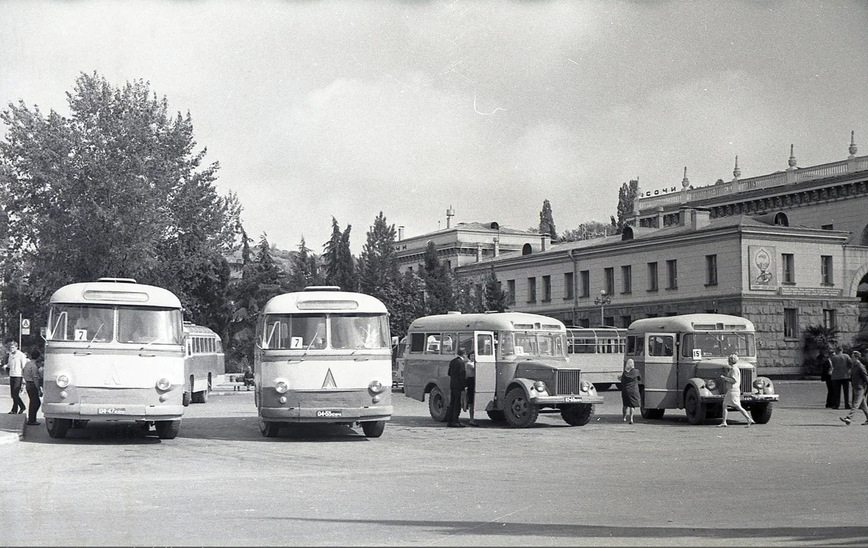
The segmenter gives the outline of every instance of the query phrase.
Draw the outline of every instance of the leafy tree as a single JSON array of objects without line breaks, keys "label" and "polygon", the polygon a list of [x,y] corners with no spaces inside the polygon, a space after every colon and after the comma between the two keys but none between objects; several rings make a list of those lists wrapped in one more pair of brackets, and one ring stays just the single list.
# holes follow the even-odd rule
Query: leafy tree
[{"label": "leafy tree", "polygon": [[6,199],[11,261],[27,269],[18,291],[40,307],[55,289],[70,282],[92,280],[104,276],[136,278],[140,282],[160,285],[176,293],[189,312],[210,322],[226,303],[206,302],[224,298],[226,265],[220,259],[232,248],[241,210],[234,197],[219,198],[213,185],[220,164],[204,165],[206,150],[196,151],[191,116],[170,115],[166,98],[158,99],[147,83],[138,80],[116,88],[95,73],[78,77],[73,92],[66,93],[70,115],[66,117],[52,110],[45,116],[38,107],[29,108],[21,101],[0,114],[7,128],[6,140],[0,143],[0,187]]},{"label": "leafy tree", "polygon": [[552,212],[551,204],[548,199],[545,199],[540,213],[539,234],[549,234],[552,241],[557,241],[557,234]]},{"label": "leafy tree", "polygon": [[441,262],[438,257],[436,248],[433,242],[429,242],[424,255],[421,276],[425,284],[426,306],[426,314],[441,314],[455,309],[456,302],[453,293],[452,277],[449,267]]},{"label": "leafy tree", "polygon": [[289,277],[289,291],[299,291],[308,286],[319,285],[323,284],[319,272],[317,261],[317,257],[307,245],[303,236],[298,246],[298,251],[295,255]]},{"label": "leafy tree", "polygon": [[592,221],[582,224],[577,228],[566,231],[561,234],[560,241],[563,242],[578,241],[607,236],[615,233],[615,228],[610,224],[597,221]]},{"label": "leafy tree", "polygon": [[413,320],[426,314],[425,305],[425,283],[414,271],[406,271],[397,279],[397,284],[390,289],[391,294],[388,299],[390,316],[390,329],[392,336],[401,337],[406,335],[408,327]]},{"label": "leafy tree", "polygon": [[617,219],[612,218],[612,224],[617,228],[616,233],[621,233],[626,222],[632,215],[634,207],[635,199],[638,193],[639,185],[638,178],[623,184],[619,190],[619,194],[617,210]]},{"label": "leafy tree", "polygon": [[397,282],[399,275],[397,263],[395,259],[395,249],[396,231],[394,225],[388,225],[382,210],[374,221],[373,225],[367,234],[367,239],[358,261],[358,274],[360,291],[378,298],[383,301],[389,308],[392,288]]},{"label": "leafy tree", "polygon": [[504,312],[508,307],[508,295],[502,288],[501,284],[498,280],[493,266],[488,275],[485,277],[483,290],[484,294],[485,310],[494,310],[498,312]]},{"label": "leafy tree", "polygon": [[323,259],[325,263],[325,282],[330,285],[335,285],[346,291],[356,291],[358,287],[358,280],[353,257],[350,250],[349,238],[352,225],[348,225],[342,233],[337,221],[333,216],[332,223],[333,230],[331,238],[324,246]]}]

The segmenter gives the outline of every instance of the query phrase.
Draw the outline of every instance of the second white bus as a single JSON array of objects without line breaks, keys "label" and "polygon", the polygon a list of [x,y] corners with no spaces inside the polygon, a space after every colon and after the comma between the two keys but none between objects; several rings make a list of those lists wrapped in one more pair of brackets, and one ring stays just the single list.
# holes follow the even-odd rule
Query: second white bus
[{"label": "second white bus", "polygon": [[571,365],[578,367],[582,373],[582,378],[594,384],[598,391],[603,391],[615,386],[620,386],[620,378],[623,368],[623,357],[625,349],[626,329],[622,328],[604,327],[591,328],[567,327],[567,350]]},{"label": "second white bus", "polygon": [[184,321],[185,355],[185,386],[183,402],[186,407],[190,403],[206,403],[217,376],[225,374],[225,354],[220,336],[209,328]]}]

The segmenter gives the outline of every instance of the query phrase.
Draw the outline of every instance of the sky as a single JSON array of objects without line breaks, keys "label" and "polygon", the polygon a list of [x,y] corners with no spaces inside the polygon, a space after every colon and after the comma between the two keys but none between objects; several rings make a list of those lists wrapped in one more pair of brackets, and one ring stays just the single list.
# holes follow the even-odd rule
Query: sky
[{"label": "sky", "polygon": [[616,214],[620,185],[637,178],[642,191],[680,186],[685,170],[692,186],[731,180],[736,155],[743,179],[786,169],[791,144],[800,167],[845,159],[853,130],[860,155],[868,154],[868,2],[863,0],[735,1],[458,1],[337,0],[259,1],[72,1],[0,0],[0,110],[19,102],[68,115],[67,97],[79,75],[97,73],[117,87],[140,79],[168,102],[170,111],[191,115],[198,150],[207,148],[206,162],[219,162],[217,191],[239,196],[245,230],[257,243],[263,234],[280,249],[296,249],[302,238],[317,253],[331,235],[333,217],[343,231],[350,224],[352,252],[360,253],[368,230],[379,213],[410,237],[446,228],[446,209],[455,209],[451,223],[493,221],[516,230],[537,227],[543,203],[548,198],[559,233]]}]

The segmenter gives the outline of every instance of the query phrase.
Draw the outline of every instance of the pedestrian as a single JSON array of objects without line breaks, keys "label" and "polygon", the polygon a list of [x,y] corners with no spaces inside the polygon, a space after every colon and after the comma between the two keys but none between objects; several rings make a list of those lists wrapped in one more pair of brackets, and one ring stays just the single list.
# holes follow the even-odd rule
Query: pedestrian
[{"label": "pedestrian", "polygon": [[9,414],[20,414],[24,412],[26,408],[20,394],[21,394],[23,384],[22,373],[28,357],[18,349],[18,344],[13,340],[7,340],[7,346],[9,353],[6,368],[8,369],[10,377],[10,391],[12,398],[13,405]]},{"label": "pedestrian", "polygon": [[825,408],[834,408],[834,389],[835,383],[832,381],[831,374],[833,367],[829,355],[828,356],[825,350],[818,357],[818,361],[820,365],[820,372],[821,380],[825,383],[827,390],[825,405]]},{"label": "pedestrian", "polygon": [[474,417],[475,391],[476,367],[475,358],[475,354],[472,350],[468,355],[465,368],[466,378],[466,406],[470,416],[469,425],[475,427],[479,426]]},{"label": "pedestrian", "polygon": [[629,415],[629,424],[633,424],[634,408],[639,407],[640,403],[639,381],[640,377],[639,372],[635,367],[633,359],[628,359],[624,365],[624,370],[621,375],[622,417],[626,423]]},{"label": "pedestrian", "polygon": [[461,409],[461,396],[466,387],[466,351],[463,349],[459,349],[455,358],[449,362],[448,374],[450,378],[450,399],[447,411],[447,427],[464,427],[459,421],[459,417]]},{"label": "pedestrian", "polygon": [[852,361],[849,355],[842,352],[842,346],[836,345],[834,354],[830,358],[832,365],[831,377],[833,384],[833,393],[832,408],[839,409],[842,391],[844,402],[844,409],[851,409],[850,400],[850,382]]},{"label": "pedestrian", "polygon": [[846,425],[850,424],[857,409],[861,409],[867,420],[861,424],[868,425],[868,401],[866,401],[866,390],[868,390],[868,371],[862,358],[861,353],[857,351],[853,351],[852,356],[851,381],[853,392],[852,407],[845,417],[839,417]]},{"label": "pedestrian", "polygon": [[31,425],[39,425],[40,423],[36,421],[38,411],[41,405],[40,397],[42,396],[42,389],[40,380],[39,361],[41,353],[38,349],[32,351],[29,359],[24,366],[22,374],[25,383],[29,401],[28,420],[26,424]]},{"label": "pedestrian", "polygon": [[728,358],[728,367],[724,375],[720,375],[724,385],[724,398],[722,406],[722,423],[717,427],[727,427],[728,410],[728,406],[732,406],[746,418],[748,427],[755,422],[747,411],[740,405],[740,396],[741,374],[738,365],[738,356],[735,354],[730,354]]}]

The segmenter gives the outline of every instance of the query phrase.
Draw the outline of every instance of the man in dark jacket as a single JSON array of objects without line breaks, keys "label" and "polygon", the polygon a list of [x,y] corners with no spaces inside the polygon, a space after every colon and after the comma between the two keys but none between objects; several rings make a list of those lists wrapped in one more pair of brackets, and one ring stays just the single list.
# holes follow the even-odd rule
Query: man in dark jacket
[{"label": "man in dark jacket", "polygon": [[853,418],[857,409],[862,411],[867,420],[862,425],[868,425],[868,403],[866,403],[866,389],[868,389],[868,372],[864,363],[860,352],[854,351],[852,356],[851,380],[853,391],[853,398],[852,407],[848,414],[844,417],[839,419],[849,426]]},{"label": "man in dark jacket", "polygon": [[463,349],[459,349],[457,355],[449,364],[448,374],[450,378],[450,399],[447,414],[447,427],[464,427],[459,422],[459,416],[461,408],[461,396],[466,384],[466,351]]}]

